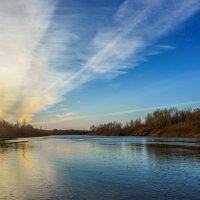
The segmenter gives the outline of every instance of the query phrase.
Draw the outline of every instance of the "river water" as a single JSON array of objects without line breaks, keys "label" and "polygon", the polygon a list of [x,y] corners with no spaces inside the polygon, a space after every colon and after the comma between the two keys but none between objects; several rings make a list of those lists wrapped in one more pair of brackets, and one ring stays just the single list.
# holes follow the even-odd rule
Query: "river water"
[{"label": "river water", "polygon": [[49,136],[51,137],[30,138],[14,140],[5,146],[0,147],[0,199],[29,200],[66,200],[70,199],[75,200],[105,200],[109,199],[114,200],[161,199],[200,199],[200,139],[178,138],[138,137],[106,137],[84,136]]}]

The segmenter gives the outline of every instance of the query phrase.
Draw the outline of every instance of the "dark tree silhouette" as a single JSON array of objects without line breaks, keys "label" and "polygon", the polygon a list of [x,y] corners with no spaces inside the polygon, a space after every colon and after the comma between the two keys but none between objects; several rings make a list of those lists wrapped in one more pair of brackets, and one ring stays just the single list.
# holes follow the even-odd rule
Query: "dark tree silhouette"
[{"label": "dark tree silhouette", "polygon": [[34,128],[32,125],[26,124],[25,120],[21,125],[19,122],[15,123],[11,123],[4,120],[1,120],[0,123],[0,140],[11,139],[21,137],[26,137],[43,136],[48,135],[48,132],[44,130]]}]

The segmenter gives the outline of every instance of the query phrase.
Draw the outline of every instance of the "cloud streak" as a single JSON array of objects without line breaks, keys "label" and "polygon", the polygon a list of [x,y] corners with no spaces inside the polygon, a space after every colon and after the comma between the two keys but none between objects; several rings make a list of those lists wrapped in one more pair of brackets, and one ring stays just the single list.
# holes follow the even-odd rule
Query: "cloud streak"
[{"label": "cloud streak", "polygon": [[1,1],[0,6],[0,62],[0,117],[9,120],[17,119],[21,121],[24,117],[27,121],[31,119],[32,115],[46,108],[50,105],[53,105],[57,100],[52,91],[47,95],[43,95],[44,90],[51,82],[51,74],[48,69],[47,60],[48,59],[45,54],[37,53],[37,49],[41,48],[41,42],[50,24],[51,19],[55,6],[55,2],[51,0],[42,1],[38,0],[33,1],[21,0],[18,1],[13,0]]},{"label": "cloud streak", "polygon": [[[25,118],[29,122],[34,115],[62,101],[65,94],[95,78],[112,78],[124,73],[130,68],[136,67],[139,63],[145,59],[145,52],[148,47],[155,44],[157,40],[175,29],[183,22],[199,10],[200,8],[199,0],[175,1],[177,0],[146,0],[142,1],[138,0],[126,0],[110,18],[104,21],[97,17],[105,13],[95,15],[89,12],[80,12],[73,6],[63,11],[59,5],[59,0],[9,0],[0,2],[0,109],[0,117],[9,120],[21,120]],[[173,49],[168,45],[157,44],[159,48],[166,49]],[[82,24],[90,19],[89,23]],[[86,19],[83,23],[81,19]]]},{"label": "cloud streak", "polygon": [[[88,45],[91,52],[84,56],[84,61],[80,69],[74,72],[72,76],[65,82],[69,89],[73,89],[82,84],[98,77],[109,78],[113,78],[126,72],[128,68],[133,68],[139,65],[140,62],[145,60],[146,56],[152,53],[146,53],[146,49],[147,49],[156,42],[156,40],[167,34],[175,29],[183,22],[195,13],[200,9],[200,5],[198,0],[183,1],[179,2],[172,0],[168,1],[164,0],[159,1],[151,0],[137,1],[139,0],[126,0],[110,20],[107,26],[103,25],[97,30],[97,34],[93,37]],[[169,45],[157,45],[157,48],[164,50],[175,49]],[[156,53],[158,53],[157,49]]]},{"label": "cloud streak", "polygon": [[143,112],[152,111],[158,109],[170,108],[175,107],[190,106],[195,105],[199,105],[200,103],[200,101],[190,101],[188,102],[182,102],[174,104],[157,106],[151,107],[146,107],[134,109],[132,109],[116,112],[102,114],[90,115],[78,116],[74,114],[76,113],[65,113],[67,114],[57,116],[57,119],[47,121],[39,122],[33,122],[33,124],[48,124],[57,123],[65,121],[77,120],[84,119],[92,118],[107,117],[111,116],[112,117],[117,116],[124,115],[132,113],[136,113]]}]

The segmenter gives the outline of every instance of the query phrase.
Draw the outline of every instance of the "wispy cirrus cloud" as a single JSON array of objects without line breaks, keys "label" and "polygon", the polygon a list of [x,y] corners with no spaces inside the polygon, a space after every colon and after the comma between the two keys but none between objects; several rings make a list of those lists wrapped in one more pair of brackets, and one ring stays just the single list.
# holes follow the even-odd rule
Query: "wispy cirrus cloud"
[{"label": "wispy cirrus cloud", "polygon": [[145,59],[145,50],[152,45],[159,45],[158,47],[164,49],[172,49],[171,46],[155,43],[158,39],[174,30],[183,22],[199,10],[200,6],[199,0],[175,1],[177,0],[146,0],[142,1],[136,0],[126,0],[110,18],[102,20],[99,16],[103,15],[98,8],[94,8],[98,12],[94,15],[85,5],[86,12],[83,12],[72,5],[63,9],[59,3],[62,1],[56,0],[9,0],[0,2],[0,105],[0,117],[11,120],[25,118],[29,120],[37,113],[47,109],[59,102],[63,100],[63,95],[93,79],[101,77],[108,78],[112,78],[126,72],[127,68],[134,67],[138,65],[141,61]]},{"label": "wispy cirrus cloud", "polygon": [[[147,55],[151,55],[151,52],[147,53],[146,49],[156,43],[156,40],[176,29],[179,25],[200,9],[200,5],[198,0],[194,0],[178,2],[174,0],[167,1],[163,0],[159,1],[151,0],[137,1],[139,0],[126,0],[108,22],[101,24],[97,30],[97,34],[93,37],[87,46],[92,53],[85,55],[82,65],[79,70],[75,71],[71,77],[66,82],[70,89],[74,86],[77,86],[97,77],[112,78],[121,74],[125,73],[127,68],[138,66],[140,62],[144,60]],[[168,50],[176,48],[169,45],[157,44],[157,48],[156,53],[158,53],[159,49]]]},{"label": "wispy cirrus cloud", "polygon": [[196,100],[198,101],[194,101],[182,102],[174,104],[166,105],[162,105],[150,107],[146,107],[134,109],[125,110],[121,111],[114,112],[102,114],[88,115],[84,115],[80,116],[75,114],[76,113],[66,113],[62,115],[57,115],[56,118],[48,120],[49,121],[40,121],[38,122],[36,121],[32,123],[37,124],[50,124],[57,123],[65,121],[79,120],[82,119],[98,118],[105,117],[110,117],[124,115],[132,113],[136,113],[143,112],[152,111],[157,109],[161,109],[177,107],[190,106],[196,105],[200,105],[200,101]]}]

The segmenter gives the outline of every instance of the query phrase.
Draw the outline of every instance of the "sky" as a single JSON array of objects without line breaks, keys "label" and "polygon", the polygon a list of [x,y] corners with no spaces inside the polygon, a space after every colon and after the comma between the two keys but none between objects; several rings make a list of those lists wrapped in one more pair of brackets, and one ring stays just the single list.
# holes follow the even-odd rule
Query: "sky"
[{"label": "sky", "polygon": [[200,107],[200,0],[109,0],[8,0],[0,2],[0,118],[11,121],[21,121],[25,120],[37,127],[41,126],[46,129],[88,129],[90,125],[102,123],[115,120],[125,122],[139,117],[144,118],[146,114],[160,108],[176,107],[180,109]]}]

